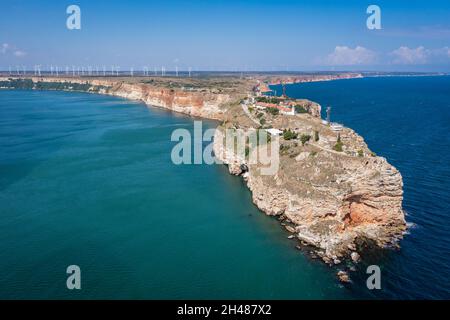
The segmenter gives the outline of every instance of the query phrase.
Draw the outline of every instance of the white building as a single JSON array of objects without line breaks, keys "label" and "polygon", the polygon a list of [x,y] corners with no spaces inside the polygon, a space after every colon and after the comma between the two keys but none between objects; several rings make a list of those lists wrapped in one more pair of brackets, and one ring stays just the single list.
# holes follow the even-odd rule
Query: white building
[{"label": "white building", "polygon": [[272,135],[280,135],[284,132],[280,130],[275,128],[269,128],[271,129],[266,129],[267,132]]}]

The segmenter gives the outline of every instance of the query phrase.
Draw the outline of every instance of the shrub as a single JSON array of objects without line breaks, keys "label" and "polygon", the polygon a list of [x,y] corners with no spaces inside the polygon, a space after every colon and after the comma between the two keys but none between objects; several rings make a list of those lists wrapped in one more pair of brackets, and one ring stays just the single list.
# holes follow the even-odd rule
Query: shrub
[{"label": "shrub", "polygon": [[291,148],[290,147],[289,145],[281,144],[280,145],[280,154],[284,154],[288,152],[287,151]]},{"label": "shrub", "polygon": [[316,131],[314,133],[314,140],[315,142],[319,141],[319,133],[320,132]]},{"label": "shrub", "polygon": [[343,144],[339,139],[338,141],[333,148],[333,150],[340,152],[344,151],[343,150]]},{"label": "shrub", "polygon": [[295,112],[298,113],[306,113],[308,112],[303,106],[299,105],[295,105]]},{"label": "shrub", "polygon": [[361,150],[358,150],[358,155],[359,157],[363,157],[364,153],[363,154],[363,150],[359,149]]},{"label": "shrub", "polygon": [[264,125],[266,122],[267,121],[263,118],[262,118],[259,120],[261,125]]},{"label": "shrub", "polygon": [[298,134],[294,132],[292,132],[289,128],[288,130],[284,130],[283,134],[283,138],[286,140],[296,139],[298,136]]},{"label": "shrub", "polygon": [[270,107],[266,108],[267,112],[271,113],[270,114],[274,115],[274,116],[279,114],[279,109],[273,107]]},{"label": "shrub", "polygon": [[306,134],[302,134],[304,135],[301,135],[300,139],[302,143],[303,147],[307,141],[308,142],[311,138],[311,136]]}]

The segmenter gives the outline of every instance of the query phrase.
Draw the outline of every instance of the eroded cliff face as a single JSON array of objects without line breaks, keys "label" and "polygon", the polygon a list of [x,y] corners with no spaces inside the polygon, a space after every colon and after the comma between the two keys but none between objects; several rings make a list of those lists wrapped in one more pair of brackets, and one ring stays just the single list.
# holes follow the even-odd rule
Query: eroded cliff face
[{"label": "eroded cliff face", "polygon": [[33,82],[43,81],[50,82],[67,82],[84,84],[86,83],[95,86],[101,86],[106,87],[99,90],[99,93],[112,95],[129,99],[142,101],[148,105],[167,109],[193,116],[217,120],[223,120],[223,116],[226,109],[226,105],[237,101],[241,97],[225,93],[216,93],[165,88],[142,83],[127,83],[122,81],[95,79],[67,78],[60,77],[56,78],[47,77],[43,78],[36,77],[32,77]]},{"label": "eroded cliff face", "polygon": [[[226,148],[222,143],[224,127],[218,127],[216,134],[214,148],[215,156],[228,165],[231,174],[242,175],[252,193],[253,202],[257,207],[268,215],[278,216],[288,231],[293,233],[303,244],[315,247],[319,255],[328,263],[339,263],[342,257],[350,257],[352,253],[358,250],[358,243],[364,242],[383,247],[395,246],[405,231],[406,225],[402,208],[403,184],[401,174],[383,158],[371,155],[362,138],[356,139],[358,148],[363,148],[365,156],[355,156],[321,148],[319,144],[313,142],[297,146],[292,145],[293,153],[281,154],[279,169],[274,175],[262,175],[260,170],[261,166],[249,164],[248,160],[237,156],[233,151]],[[308,122],[300,120],[296,126],[306,126]],[[353,131],[349,130],[349,134],[356,135]],[[244,172],[242,168],[249,169]]]},{"label": "eroded cliff face", "polygon": [[130,99],[140,100],[149,105],[161,107],[186,114],[211,119],[222,120],[225,109],[220,107],[234,100],[229,94],[219,94],[192,92],[162,88],[158,88],[143,84],[134,84],[118,83],[111,88],[110,94]]}]

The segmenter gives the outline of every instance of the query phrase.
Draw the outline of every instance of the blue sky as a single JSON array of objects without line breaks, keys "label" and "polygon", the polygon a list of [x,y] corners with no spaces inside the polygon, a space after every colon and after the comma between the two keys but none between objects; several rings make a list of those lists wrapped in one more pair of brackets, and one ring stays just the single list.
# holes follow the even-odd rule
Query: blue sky
[{"label": "blue sky", "polygon": [[[51,65],[68,66],[103,66],[120,65],[122,70],[132,67],[139,70],[145,65],[152,69],[164,65],[169,71],[177,66],[181,70],[190,67],[196,70],[373,70],[450,71],[450,0],[416,1],[365,1],[357,0],[335,1],[328,0],[288,1],[213,1],[146,1],[86,0],[78,1],[17,0],[0,2],[0,69],[24,65],[30,68],[37,63],[45,67]],[[81,30],[68,30],[66,26],[66,7],[76,3],[81,9]],[[366,27],[367,7],[376,3],[381,9],[381,30],[370,30]]]}]

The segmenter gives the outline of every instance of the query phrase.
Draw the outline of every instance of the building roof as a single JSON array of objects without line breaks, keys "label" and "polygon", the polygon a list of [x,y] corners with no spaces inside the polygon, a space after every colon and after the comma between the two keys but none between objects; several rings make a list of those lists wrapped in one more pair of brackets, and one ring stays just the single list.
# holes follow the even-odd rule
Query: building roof
[{"label": "building roof", "polygon": [[266,129],[267,132],[272,135],[280,135],[283,131],[280,130],[275,128],[269,128],[271,129]]}]

